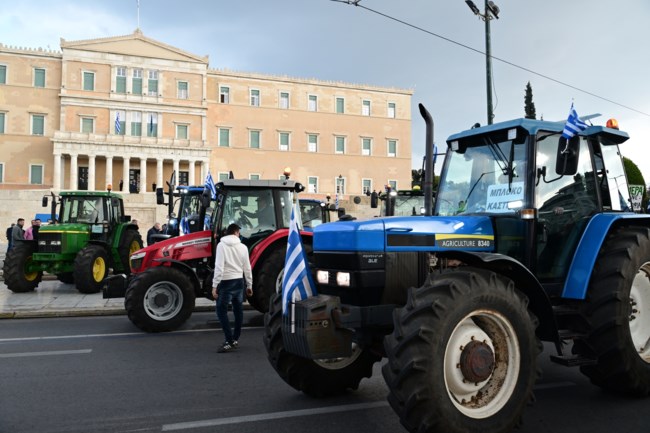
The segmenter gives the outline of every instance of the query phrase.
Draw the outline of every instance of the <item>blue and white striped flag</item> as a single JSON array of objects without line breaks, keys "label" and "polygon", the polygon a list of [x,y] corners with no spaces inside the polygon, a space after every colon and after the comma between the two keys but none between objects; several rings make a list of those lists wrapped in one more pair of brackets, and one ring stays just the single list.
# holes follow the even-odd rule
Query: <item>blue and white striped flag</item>
[{"label": "blue and white striped flag", "polygon": [[580,132],[586,129],[590,125],[588,125],[580,119],[572,103],[569,115],[564,128],[562,135],[563,138],[569,139],[573,137]]},{"label": "blue and white striped flag", "polygon": [[214,182],[213,178],[209,170],[205,180],[205,187],[209,189],[211,192],[211,197],[213,200],[216,199],[216,186]]},{"label": "blue and white striped flag", "polygon": [[339,206],[339,198],[338,189],[337,192],[335,196],[335,209],[338,210]]},{"label": "blue and white striped flag", "polygon": [[302,243],[297,219],[300,214],[296,209],[298,204],[293,204],[289,228],[288,242],[282,284],[283,315],[288,315],[290,306],[293,302],[306,299],[317,294],[316,289]]},{"label": "blue and white striped flag", "polygon": [[120,121],[119,112],[117,112],[115,122],[115,132],[117,135],[121,134],[121,128]]}]

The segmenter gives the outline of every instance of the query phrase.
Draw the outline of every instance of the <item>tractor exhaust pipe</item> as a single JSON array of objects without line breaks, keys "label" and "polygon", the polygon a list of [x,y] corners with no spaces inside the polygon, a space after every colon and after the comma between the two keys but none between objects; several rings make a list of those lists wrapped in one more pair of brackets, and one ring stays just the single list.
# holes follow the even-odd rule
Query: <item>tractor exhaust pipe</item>
[{"label": "tractor exhaust pipe", "polygon": [[421,103],[418,104],[420,113],[425,121],[426,127],[425,152],[425,162],[424,167],[425,175],[423,188],[424,196],[425,216],[432,216],[432,210],[433,184],[434,174],[433,170],[434,150],[434,123],[431,115]]}]

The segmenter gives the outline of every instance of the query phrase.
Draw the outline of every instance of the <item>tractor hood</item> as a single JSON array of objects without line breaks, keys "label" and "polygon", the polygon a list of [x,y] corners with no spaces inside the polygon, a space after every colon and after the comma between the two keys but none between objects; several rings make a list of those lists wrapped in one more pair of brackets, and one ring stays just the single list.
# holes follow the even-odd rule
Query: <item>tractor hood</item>
[{"label": "tractor hood", "polygon": [[[76,223],[65,223],[67,224],[62,224],[42,225],[39,230],[39,234],[48,233],[89,233],[91,229],[92,224]],[[95,224],[101,229],[102,225],[100,224]]]},{"label": "tractor hood", "polygon": [[485,216],[443,217],[437,216],[428,217],[392,217],[361,221],[339,221],[320,225],[314,229],[314,251],[363,251],[367,252],[414,251],[441,251],[457,249],[489,252],[494,251],[494,232],[491,219]]}]

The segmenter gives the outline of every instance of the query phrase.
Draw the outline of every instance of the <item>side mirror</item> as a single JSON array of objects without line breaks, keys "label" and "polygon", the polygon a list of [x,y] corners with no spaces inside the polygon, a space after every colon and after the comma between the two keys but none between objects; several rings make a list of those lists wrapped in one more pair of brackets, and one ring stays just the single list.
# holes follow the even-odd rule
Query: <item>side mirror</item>
[{"label": "side mirror", "polygon": [[161,205],[165,204],[164,192],[163,188],[156,188],[156,201],[157,205]]},{"label": "side mirror", "polygon": [[580,140],[579,136],[575,136],[568,140],[563,137],[559,138],[556,160],[556,174],[561,175],[574,175],[577,173],[579,156]]},{"label": "side mirror", "polygon": [[131,221],[131,216],[129,215],[122,215],[121,220],[122,223],[126,223]]},{"label": "side mirror", "polygon": [[201,196],[201,207],[206,208],[210,207],[211,201],[211,193],[209,189],[205,188],[202,193]]},{"label": "side mirror", "polygon": [[42,199],[42,207],[47,207],[48,205],[48,196],[44,196]]}]

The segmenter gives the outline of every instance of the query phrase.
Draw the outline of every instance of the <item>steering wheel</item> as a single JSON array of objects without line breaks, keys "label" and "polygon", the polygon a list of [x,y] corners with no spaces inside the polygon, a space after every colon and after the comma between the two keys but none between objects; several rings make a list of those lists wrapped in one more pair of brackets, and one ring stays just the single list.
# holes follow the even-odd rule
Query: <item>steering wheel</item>
[{"label": "steering wheel", "polygon": [[239,213],[238,224],[243,228],[252,228],[253,226],[251,222],[247,216],[240,209]]}]

